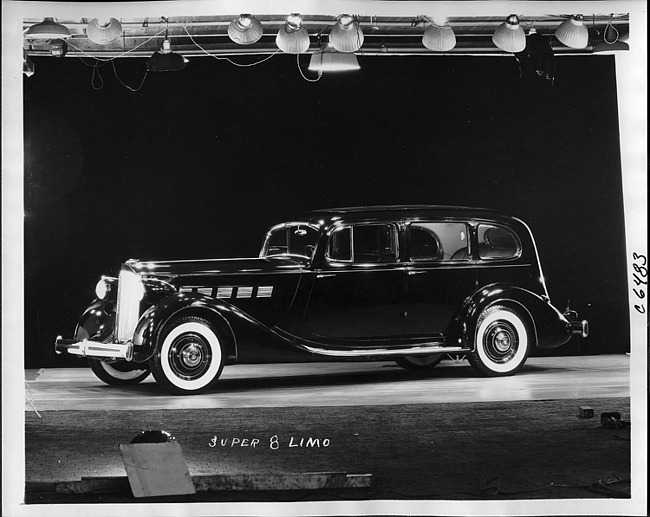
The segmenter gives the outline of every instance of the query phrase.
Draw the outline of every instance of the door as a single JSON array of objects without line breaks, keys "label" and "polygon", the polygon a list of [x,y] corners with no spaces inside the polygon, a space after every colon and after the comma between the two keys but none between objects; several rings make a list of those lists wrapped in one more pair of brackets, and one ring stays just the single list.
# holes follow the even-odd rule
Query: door
[{"label": "door", "polygon": [[312,272],[315,276],[312,289],[302,322],[300,331],[301,337],[326,344],[341,346],[371,346],[381,342],[393,343],[401,338],[404,330],[404,310],[406,298],[405,270],[399,259],[398,226],[391,223],[370,223],[342,226],[331,233],[329,240],[325,263],[322,269]]},{"label": "door", "polygon": [[474,293],[477,281],[475,263],[471,258],[470,249],[470,226],[464,222],[451,221],[435,222],[409,222],[406,227],[407,255],[407,281],[406,334],[408,338],[418,338],[427,337],[441,339],[454,315],[467,297]]}]

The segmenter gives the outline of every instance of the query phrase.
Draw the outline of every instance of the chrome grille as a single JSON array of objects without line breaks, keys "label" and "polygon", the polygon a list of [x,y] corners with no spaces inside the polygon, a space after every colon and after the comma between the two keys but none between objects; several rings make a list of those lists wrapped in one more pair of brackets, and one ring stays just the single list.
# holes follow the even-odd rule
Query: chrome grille
[{"label": "chrome grille", "polygon": [[139,318],[140,308],[140,302],[142,298],[143,291],[143,287],[140,276],[128,270],[122,270],[119,275],[117,303],[116,326],[116,334],[118,343],[131,340]]}]

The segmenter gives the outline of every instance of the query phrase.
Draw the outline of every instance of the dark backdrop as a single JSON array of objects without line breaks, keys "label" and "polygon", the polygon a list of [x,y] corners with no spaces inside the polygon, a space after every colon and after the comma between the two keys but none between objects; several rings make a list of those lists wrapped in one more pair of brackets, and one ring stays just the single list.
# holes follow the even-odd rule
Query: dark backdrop
[{"label": "dark backdrop", "polygon": [[[155,259],[198,258],[256,255],[267,226],[293,213],[311,208],[386,203],[426,203],[490,207],[517,215],[531,225],[536,238],[552,302],[562,310],[570,298],[572,307],[591,320],[592,336],[580,344],[576,340],[554,353],[606,353],[629,351],[629,331],[625,265],[625,248],[614,56],[558,57],[555,83],[520,75],[515,57],[360,57],[361,72],[327,75],[313,84],[302,79],[294,56],[278,55],[261,65],[242,68],[206,57],[191,59],[186,71],[150,74],[137,93],[120,85],[109,63],[94,70],[89,60],[36,58],[36,75],[24,80],[25,134],[25,350],[27,368],[70,364],[52,353],[56,334],[71,338],[77,318],[90,300],[100,274],[115,274],[125,258]],[[144,59],[121,59],[114,62],[119,79],[132,86],[139,85],[145,70]]]}]

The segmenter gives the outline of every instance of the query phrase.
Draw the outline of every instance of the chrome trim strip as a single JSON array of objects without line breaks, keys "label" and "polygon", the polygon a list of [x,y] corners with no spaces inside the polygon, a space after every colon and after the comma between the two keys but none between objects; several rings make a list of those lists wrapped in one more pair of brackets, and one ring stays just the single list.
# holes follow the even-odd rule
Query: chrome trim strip
[{"label": "chrome trim strip", "polygon": [[332,350],[319,347],[302,344],[297,344],[298,347],[315,354],[339,357],[367,357],[411,355],[426,355],[436,353],[463,353],[470,352],[471,348],[455,346],[454,347],[444,346],[438,344],[424,343],[426,344],[403,348],[389,348],[367,349],[343,350]]},{"label": "chrome trim strip", "polygon": [[218,287],[217,290],[216,294],[216,298],[232,298],[234,288],[232,287]]},{"label": "chrome trim strip", "polygon": [[238,286],[237,291],[237,296],[235,296],[239,299],[246,298],[244,299],[251,298],[252,298],[253,287],[251,286]]},{"label": "chrome trim strip", "polygon": [[[494,268],[515,267],[529,267],[533,265],[531,263],[519,264],[493,264],[477,263],[476,266],[478,268],[488,268],[492,269]],[[494,260],[499,260],[497,259],[491,259]],[[482,259],[480,260],[484,260],[486,259]],[[510,260],[512,259],[508,259],[506,260]]]}]

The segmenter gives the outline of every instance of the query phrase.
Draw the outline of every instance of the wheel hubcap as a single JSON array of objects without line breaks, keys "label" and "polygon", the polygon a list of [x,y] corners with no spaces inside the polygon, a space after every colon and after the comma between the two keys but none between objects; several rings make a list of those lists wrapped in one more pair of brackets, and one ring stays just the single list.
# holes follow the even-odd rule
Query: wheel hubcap
[{"label": "wheel hubcap", "polygon": [[495,336],[494,342],[496,349],[500,352],[506,352],[510,347],[510,336],[507,332],[499,331]]},{"label": "wheel hubcap", "polygon": [[485,351],[490,360],[496,363],[505,363],[511,360],[516,354],[519,343],[517,331],[509,322],[503,321],[496,321],[489,325],[484,334],[483,345]]},{"label": "wheel hubcap", "polygon": [[200,378],[209,368],[212,358],[211,349],[209,345],[202,336],[195,334],[190,333],[179,335],[174,341],[169,350],[168,357],[170,366],[175,375],[180,378],[186,380],[192,380]]},{"label": "wheel hubcap", "polygon": [[196,367],[200,363],[201,359],[201,349],[199,345],[195,343],[189,343],[181,352],[181,360],[187,367],[192,368]]}]

